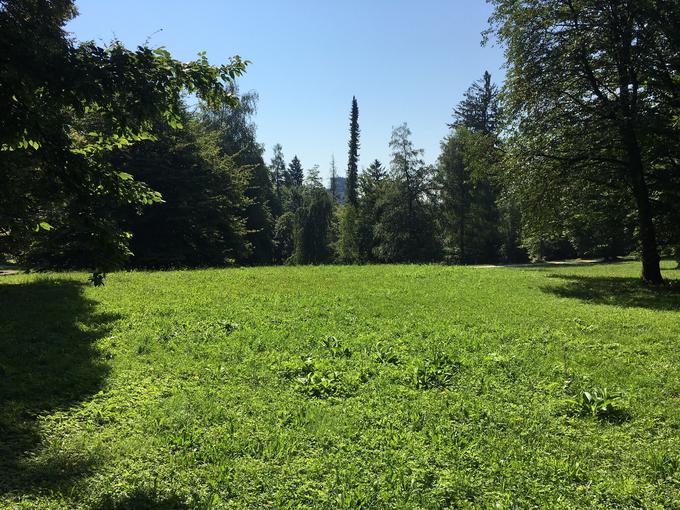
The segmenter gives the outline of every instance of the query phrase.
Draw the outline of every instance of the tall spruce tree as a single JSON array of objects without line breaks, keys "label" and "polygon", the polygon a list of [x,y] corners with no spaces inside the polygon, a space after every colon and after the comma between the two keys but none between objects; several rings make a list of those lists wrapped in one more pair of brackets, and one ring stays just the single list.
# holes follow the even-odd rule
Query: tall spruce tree
[{"label": "tall spruce tree", "polygon": [[330,169],[330,191],[331,197],[334,203],[337,203],[338,199],[337,190],[337,170],[334,156],[333,154],[331,158]]},{"label": "tall spruce tree", "polygon": [[352,206],[357,206],[358,168],[359,135],[360,133],[358,121],[359,111],[356,97],[353,97],[352,101],[350,121],[350,135],[348,157],[347,182],[347,202]]},{"label": "tall spruce tree", "polygon": [[272,174],[272,179],[277,196],[280,198],[281,194],[281,187],[285,184],[286,166],[281,144],[276,143],[273,147],[273,156],[270,162],[270,170]]},{"label": "tall spruce tree", "polygon": [[385,185],[387,177],[387,172],[380,161],[376,159],[370,164],[368,168],[363,170],[359,177],[359,187],[360,193],[359,204],[357,209],[358,237],[358,250],[360,260],[365,262],[375,260],[375,256],[374,252],[377,245],[374,230],[380,219],[380,210],[378,206],[381,196],[385,191]]},{"label": "tall spruce tree", "polygon": [[438,167],[438,181],[441,187],[441,220],[445,252],[450,262],[465,263],[496,262],[500,257],[502,241],[500,231],[500,215],[497,204],[498,192],[493,181],[493,169],[497,163],[496,151],[498,107],[498,90],[491,80],[491,74],[486,73],[466,91],[464,98],[454,110],[451,134],[444,140]]},{"label": "tall spruce tree", "polygon": [[493,134],[496,132],[499,112],[499,92],[497,86],[493,84],[491,74],[486,70],[483,77],[472,85],[464,94],[464,98],[454,110],[454,122],[448,125],[453,128],[462,125],[474,132],[480,132],[486,134]]},{"label": "tall spruce tree", "polygon": [[291,161],[285,176],[285,184],[290,187],[302,187],[304,180],[304,171],[301,163],[296,154]]}]

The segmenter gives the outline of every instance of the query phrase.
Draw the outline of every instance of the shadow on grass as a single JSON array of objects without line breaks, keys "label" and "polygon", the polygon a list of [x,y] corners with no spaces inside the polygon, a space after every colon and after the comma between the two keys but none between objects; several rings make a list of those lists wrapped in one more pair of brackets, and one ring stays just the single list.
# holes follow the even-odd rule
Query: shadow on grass
[{"label": "shadow on grass", "polygon": [[39,455],[42,444],[38,421],[40,416],[82,402],[100,389],[107,372],[106,366],[102,364],[93,343],[107,333],[109,324],[118,317],[94,313],[94,302],[83,297],[83,284],[69,279],[46,279],[25,283],[0,285],[0,494],[28,492],[36,488],[65,488],[89,469],[90,461],[49,456],[48,461]]},{"label": "shadow on grass", "polygon": [[191,507],[175,496],[170,496],[158,497],[141,491],[137,491],[122,501],[114,501],[109,499],[96,508],[99,510],[187,510]]},{"label": "shadow on grass", "polygon": [[589,276],[561,274],[554,273],[548,276],[548,278],[561,280],[562,284],[557,286],[546,286],[541,288],[542,291],[564,298],[574,298],[586,302],[596,304],[604,304],[623,307],[637,307],[658,310],[675,311],[680,309],[680,282],[674,280],[662,286],[657,287],[644,284],[638,278]]}]

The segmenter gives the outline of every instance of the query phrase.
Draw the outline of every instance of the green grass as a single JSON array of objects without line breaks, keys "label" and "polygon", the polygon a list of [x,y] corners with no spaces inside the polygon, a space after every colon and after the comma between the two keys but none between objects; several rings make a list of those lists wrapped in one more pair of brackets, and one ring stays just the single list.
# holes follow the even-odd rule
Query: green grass
[{"label": "green grass", "polygon": [[13,275],[0,278],[0,508],[403,508],[680,508],[680,271],[664,271],[675,284],[659,290],[639,285],[637,262],[583,267],[488,269],[435,266],[296,267],[111,274],[104,288],[88,287],[86,274]]}]

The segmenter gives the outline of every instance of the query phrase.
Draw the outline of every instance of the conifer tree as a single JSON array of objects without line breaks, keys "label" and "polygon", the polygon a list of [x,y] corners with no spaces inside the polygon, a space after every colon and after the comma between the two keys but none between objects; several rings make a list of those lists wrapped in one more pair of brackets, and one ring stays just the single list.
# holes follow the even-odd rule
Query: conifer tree
[{"label": "conifer tree", "polygon": [[374,183],[378,183],[384,179],[387,175],[387,171],[379,160],[375,159],[364,172]]},{"label": "conifer tree", "polygon": [[433,208],[430,196],[432,176],[432,168],[422,161],[424,150],[415,148],[411,140],[411,131],[405,124],[394,128],[389,145],[392,153],[390,177],[380,196],[377,206],[380,210],[380,219],[374,228],[376,243],[374,253],[377,259],[386,262],[423,262],[437,259],[439,255],[439,246],[434,234]]},{"label": "conifer tree", "polygon": [[357,206],[358,163],[359,139],[359,133],[360,135],[358,120],[359,113],[357,100],[353,96],[351,109],[350,126],[349,157],[348,161],[347,178],[347,200],[350,205]]},{"label": "conifer tree", "polygon": [[[498,107],[498,90],[491,80],[491,75],[486,71],[483,77],[469,87],[462,100],[453,112],[454,122],[448,125],[453,131],[442,143],[442,153],[439,160],[438,181],[441,187],[441,222],[445,252],[450,261],[460,263],[497,262],[500,257],[501,239],[499,228],[501,222],[497,202],[497,190],[492,180],[492,169],[497,162],[495,157],[496,149]],[[505,247],[505,252],[509,252],[512,247]]]},{"label": "conifer tree", "polygon": [[378,203],[385,192],[385,186],[387,179],[387,172],[380,161],[375,159],[368,168],[363,170],[359,178],[360,199],[357,210],[358,234],[358,247],[359,257],[361,261],[368,261],[375,260],[374,251],[377,245],[374,230],[380,219],[380,210]]},{"label": "conifer tree", "polygon": [[331,175],[330,178],[330,191],[331,197],[334,203],[337,203],[338,198],[337,193],[337,171],[335,162],[334,155],[332,155],[330,167],[330,171]]},{"label": "conifer tree", "polygon": [[286,172],[286,166],[281,144],[276,143],[273,147],[273,156],[270,163],[270,168],[272,175],[272,181],[273,181],[276,194],[280,197],[281,191],[281,186],[283,186]]},{"label": "conifer tree", "polygon": [[285,177],[285,185],[292,187],[299,187],[303,185],[304,177],[304,172],[299,159],[296,154],[289,165],[288,170]]},{"label": "conifer tree", "polygon": [[459,126],[464,126],[473,132],[480,132],[486,134],[492,134],[496,132],[499,109],[498,87],[491,80],[491,74],[486,70],[483,77],[472,85],[464,94],[464,98],[454,110],[454,122],[448,126],[452,128]]}]

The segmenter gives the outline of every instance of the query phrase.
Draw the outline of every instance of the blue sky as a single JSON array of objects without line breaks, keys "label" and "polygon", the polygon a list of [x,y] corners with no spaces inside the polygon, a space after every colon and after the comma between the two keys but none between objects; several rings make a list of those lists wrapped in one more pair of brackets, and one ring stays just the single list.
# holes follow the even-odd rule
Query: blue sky
[{"label": "blue sky", "polygon": [[273,144],[281,142],[287,162],[297,153],[306,169],[317,163],[326,177],[332,153],[343,176],[346,166],[351,99],[354,94],[359,102],[361,137],[360,166],[367,166],[375,157],[389,163],[388,143],[392,127],[407,122],[412,131],[415,145],[424,149],[426,162],[435,162],[441,140],[446,134],[451,111],[469,85],[488,69],[499,82],[502,75],[502,50],[495,46],[480,46],[481,33],[486,27],[490,9],[484,0],[342,0],[242,0],[238,2],[222,0],[115,0],[75,0],[81,14],[66,27],[78,40],[110,41],[114,36],[130,47],[149,41],[152,46],[165,46],[176,58],[187,60],[206,50],[211,63],[222,63],[235,53],[253,62],[240,83],[242,91],[256,90],[260,97],[256,119],[259,141],[265,145],[268,162]]}]

